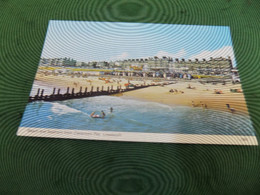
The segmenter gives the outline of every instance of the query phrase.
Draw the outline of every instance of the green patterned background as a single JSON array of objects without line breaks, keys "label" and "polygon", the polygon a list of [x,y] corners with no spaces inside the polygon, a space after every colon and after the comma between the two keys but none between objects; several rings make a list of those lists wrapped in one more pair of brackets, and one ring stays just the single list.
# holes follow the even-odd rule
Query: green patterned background
[{"label": "green patterned background", "polygon": [[89,194],[93,195],[118,194],[126,195],[135,194],[260,194],[260,162],[259,147],[245,146],[198,145],[180,144],[137,143],[58,139],[17,137],[16,133],[27,101],[39,60],[49,20],[107,21],[182,24],[217,25],[230,26],[237,61],[249,110],[257,133],[260,134],[260,21],[260,0],[254,0],[92,0],[0,0],[0,194]]}]

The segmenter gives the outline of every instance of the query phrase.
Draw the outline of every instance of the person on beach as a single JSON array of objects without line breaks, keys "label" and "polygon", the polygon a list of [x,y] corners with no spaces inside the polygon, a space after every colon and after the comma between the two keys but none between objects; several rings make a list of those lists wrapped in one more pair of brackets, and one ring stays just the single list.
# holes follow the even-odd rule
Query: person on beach
[{"label": "person on beach", "polygon": [[194,87],[192,87],[189,83],[187,89],[197,89]]},{"label": "person on beach", "polygon": [[235,111],[235,109],[230,107],[230,104],[226,104],[227,108],[232,112],[230,113],[234,113]]},{"label": "person on beach", "polygon": [[110,112],[112,113],[113,112],[113,108],[111,106],[110,108]]},{"label": "person on beach", "polygon": [[214,93],[217,94],[223,94],[222,90],[214,89]]}]

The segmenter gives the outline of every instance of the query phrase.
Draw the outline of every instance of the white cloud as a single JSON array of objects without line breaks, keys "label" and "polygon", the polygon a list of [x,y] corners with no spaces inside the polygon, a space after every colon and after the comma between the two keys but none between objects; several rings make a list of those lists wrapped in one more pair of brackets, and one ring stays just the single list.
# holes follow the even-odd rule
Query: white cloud
[{"label": "white cloud", "polygon": [[199,53],[195,55],[189,57],[189,59],[195,60],[193,59],[197,58],[200,59],[200,60],[204,58],[207,60],[211,58],[210,57],[216,58],[221,57],[228,58],[226,57],[230,56],[234,66],[235,64],[235,58],[233,48],[232,46],[226,46],[224,47],[223,47],[217,50],[209,51],[206,50]]},{"label": "white cloud", "polygon": [[129,53],[125,52],[122,53],[122,54],[115,56],[111,57],[110,59],[111,61],[120,60],[126,59],[129,55]]},{"label": "white cloud", "polygon": [[164,51],[159,51],[155,56],[159,57],[160,58],[164,57],[163,56],[175,58],[182,58],[186,55],[186,51],[183,49],[182,49],[176,53],[171,53]]}]

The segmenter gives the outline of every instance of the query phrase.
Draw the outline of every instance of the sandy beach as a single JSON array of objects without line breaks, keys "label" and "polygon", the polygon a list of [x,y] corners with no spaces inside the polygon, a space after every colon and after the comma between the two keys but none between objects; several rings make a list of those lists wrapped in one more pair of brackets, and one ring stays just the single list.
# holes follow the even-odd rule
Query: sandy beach
[{"label": "sandy beach", "polygon": [[74,88],[75,92],[79,92],[81,86],[83,91],[84,90],[86,86],[90,91],[91,87],[93,87],[95,91],[98,86],[101,90],[102,85],[106,91],[107,87],[109,87],[113,86],[115,88],[118,86],[124,87],[124,84],[128,83],[128,80],[124,79],[114,78],[102,78],[102,76],[93,76],[85,78],[81,77],[73,77],[64,75],[60,75],[56,76],[52,75],[45,76],[41,74],[37,74],[35,80],[39,82],[47,83],[49,87],[55,88],[59,88],[64,90],[68,87],[70,87],[70,89]]},{"label": "sandy beach", "polygon": [[[201,107],[204,109],[214,109],[232,112],[226,107],[228,103],[233,110],[234,108],[234,113],[239,112],[248,113],[246,104],[243,93],[236,93],[230,92],[230,89],[241,89],[241,84],[232,85],[234,84],[228,84],[224,85],[220,84],[215,85],[209,84],[203,85],[197,82],[192,82],[194,83],[184,81],[162,87],[161,86],[151,87],[143,89],[124,93],[124,97],[132,97],[140,99],[152,101],[165,104],[172,105],[182,105],[196,107]],[[216,94],[214,89],[221,90],[224,94]],[[196,89],[188,89],[187,87],[189,84]],[[179,91],[177,92],[168,92],[172,89]]]},{"label": "sandy beach", "polygon": [[[121,95],[125,98],[134,98],[146,101],[151,101],[171,105],[181,105],[197,107],[201,107],[204,109],[214,109],[226,111],[231,113],[231,110],[226,108],[228,103],[235,113],[243,113],[248,114],[247,108],[243,93],[238,93],[230,92],[230,89],[241,89],[241,84],[228,84],[224,85],[220,84],[202,84],[195,80],[190,81],[180,80],[175,84],[160,86],[153,86],[148,88],[142,89],[126,92]],[[43,82],[50,87],[60,88],[64,91],[67,87],[74,88],[77,93],[82,85],[83,91],[87,86],[89,91],[93,86],[95,90],[98,86],[101,90],[102,85],[105,91],[109,87],[113,86],[115,89],[118,85],[124,88],[125,84],[129,81],[134,84],[144,84],[144,81],[135,81],[126,79],[118,78],[104,78],[96,76],[90,76],[86,78],[78,77],[74,77],[62,75],[57,76],[51,75],[45,76],[37,73],[35,80],[39,82]],[[220,90],[223,94],[216,94],[214,90]],[[151,79],[146,81],[146,85],[153,82]],[[187,87],[190,85],[190,88]]]}]

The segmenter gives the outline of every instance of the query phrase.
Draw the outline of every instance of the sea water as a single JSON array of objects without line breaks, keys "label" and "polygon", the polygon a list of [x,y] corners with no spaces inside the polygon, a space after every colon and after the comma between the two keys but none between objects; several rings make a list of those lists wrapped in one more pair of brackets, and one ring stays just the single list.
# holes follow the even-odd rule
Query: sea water
[{"label": "sea water", "polygon": [[[110,131],[137,132],[162,133],[200,134],[213,135],[254,135],[253,127],[248,115],[236,114],[234,113],[200,108],[196,108],[185,106],[173,106],[152,102],[142,101],[123,97],[109,96],[99,96],[86,98],[52,102],[45,102],[41,101],[28,103],[20,126],[25,127],[48,128],[60,129]],[[94,112],[99,115],[102,110],[106,114],[105,118],[91,118],[90,114]],[[111,106],[113,110],[111,113]]]}]

